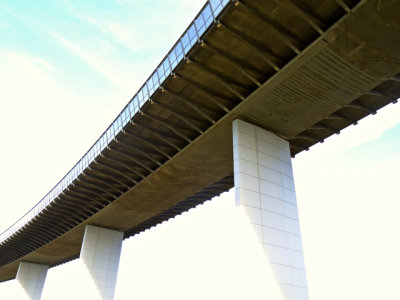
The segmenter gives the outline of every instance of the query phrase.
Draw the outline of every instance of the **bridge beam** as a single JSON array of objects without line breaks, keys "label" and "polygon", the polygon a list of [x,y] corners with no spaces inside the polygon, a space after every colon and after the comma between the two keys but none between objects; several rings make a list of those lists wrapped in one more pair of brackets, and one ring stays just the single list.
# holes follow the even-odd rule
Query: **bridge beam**
[{"label": "bridge beam", "polygon": [[38,264],[34,263],[26,262],[20,262],[17,273],[16,278],[19,288],[18,298],[33,300],[40,300],[47,273],[48,267],[47,265]]},{"label": "bridge beam", "polygon": [[[245,262],[249,261],[255,268],[246,266],[241,272],[245,273],[239,276],[250,283],[250,289],[257,288],[262,290],[252,294],[260,295],[260,299],[299,300],[308,300],[308,293],[301,237],[292,169],[289,143],[270,132],[256,126],[236,119],[233,123],[234,174],[236,207],[243,214],[243,225],[252,228],[240,238],[247,243],[253,243],[259,250],[258,254],[240,253],[239,261]],[[248,236],[254,234],[254,239],[250,240]]]},{"label": "bridge beam", "polygon": [[80,256],[81,266],[88,278],[85,281],[85,296],[88,299],[100,299],[104,300],[113,299],[118,272],[119,263],[122,244],[123,233],[121,232],[91,225],[86,225]]}]

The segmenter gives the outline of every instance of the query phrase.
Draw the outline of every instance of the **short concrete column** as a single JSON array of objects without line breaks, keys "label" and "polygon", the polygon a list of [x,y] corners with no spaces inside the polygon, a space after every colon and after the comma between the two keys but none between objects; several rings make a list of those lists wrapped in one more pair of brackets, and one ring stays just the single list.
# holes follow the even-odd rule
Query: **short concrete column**
[{"label": "short concrete column", "polygon": [[[235,200],[238,208],[242,209],[246,219],[254,233],[255,239],[260,245],[261,260],[266,262],[254,265],[262,265],[262,270],[258,269],[257,274],[243,274],[247,278],[264,276],[269,284],[261,282],[257,278],[259,285],[274,287],[262,292],[263,296],[256,299],[262,299],[266,298],[278,300],[308,300],[308,293],[297,207],[289,144],[286,140],[282,139],[270,132],[256,126],[240,120],[234,120],[233,125]],[[252,272],[247,267],[246,271]]]},{"label": "short concrete column", "polygon": [[48,266],[34,263],[26,262],[20,262],[16,277],[16,281],[21,288],[18,297],[21,297],[25,299],[35,300],[39,300],[41,297],[47,273]]},{"label": "short concrete column", "polygon": [[90,225],[86,226],[86,227],[81,250],[80,259],[84,266],[87,274],[90,275],[89,282],[85,282],[85,297],[88,299],[113,299],[118,272],[119,263],[123,237],[123,233],[118,231],[108,229]]}]

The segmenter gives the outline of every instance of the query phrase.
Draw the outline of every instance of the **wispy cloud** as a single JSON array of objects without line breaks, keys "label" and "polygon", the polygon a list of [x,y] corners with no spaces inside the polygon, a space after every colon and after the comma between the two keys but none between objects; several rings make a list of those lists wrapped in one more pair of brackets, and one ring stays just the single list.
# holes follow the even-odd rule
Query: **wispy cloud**
[{"label": "wispy cloud", "polygon": [[47,86],[51,85],[55,85],[56,83],[50,74],[54,71],[54,67],[46,60],[40,57],[29,54],[4,49],[0,51],[0,65],[2,65],[0,72],[0,82],[8,82],[8,78],[13,75],[10,73],[24,73],[28,77],[32,78],[35,81],[41,82]]},{"label": "wispy cloud", "polygon": [[119,67],[116,63],[111,60],[106,59],[104,56],[100,55],[96,52],[96,47],[85,47],[71,40],[70,40],[51,30],[48,30],[48,34],[56,41],[61,45],[67,50],[71,52],[77,57],[97,71],[101,75],[118,87],[129,90],[132,86],[132,77]]},{"label": "wispy cloud", "polygon": [[135,52],[141,50],[145,43],[139,37],[137,33],[138,29],[130,27],[121,23],[113,21],[108,21],[104,24],[108,30],[108,32],[112,35],[113,39],[122,45]]}]

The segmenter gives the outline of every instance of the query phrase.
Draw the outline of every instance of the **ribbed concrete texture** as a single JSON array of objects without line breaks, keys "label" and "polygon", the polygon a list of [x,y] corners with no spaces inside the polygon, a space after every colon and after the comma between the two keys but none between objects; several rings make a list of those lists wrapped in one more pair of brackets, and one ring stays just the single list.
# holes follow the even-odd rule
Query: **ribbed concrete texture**
[{"label": "ribbed concrete texture", "polygon": [[[285,300],[308,300],[308,293],[298,216],[294,183],[289,146],[288,142],[268,131],[240,120],[234,120],[233,125],[235,198],[238,209],[242,211],[244,218],[249,224],[243,226],[251,226],[251,233],[247,232],[240,239],[245,240],[249,243],[254,242],[249,239],[249,235],[254,234],[255,243],[259,245],[259,257],[253,249],[251,254],[247,251],[239,254],[239,261],[250,265],[243,269],[249,274],[243,274],[243,278],[257,286],[258,290],[252,295],[252,299],[263,298]],[[265,287],[260,292],[260,286]],[[254,261],[257,256],[258,262]],[[250,266],[255,266],[253,270]]]},{"label": "ribbed concrete texture", "polygon": [[86,281],[84,284],[85,288],[84,292],[86,299],[113,299],[118,272],[119,263],[122,243],[123,233],[121,232],[89,225],[85,229],[85,233],[81,250],[80,259],[88,276]]},{"label": "ribbed concrete texture", "polygon": [[20,262],[16,278],[18,285],[20,288],[17,299],[21,299],[40,300],[42,292],[47,273],[48,266],[44,265],[26,262]]}]

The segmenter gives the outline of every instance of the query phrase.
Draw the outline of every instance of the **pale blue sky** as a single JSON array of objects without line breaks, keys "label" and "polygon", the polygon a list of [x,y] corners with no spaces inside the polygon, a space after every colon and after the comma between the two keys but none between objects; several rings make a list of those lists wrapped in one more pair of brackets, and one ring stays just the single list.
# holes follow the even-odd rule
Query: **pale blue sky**
[{"label": "pale blue sky", "polygon": [[[0,209],[0,231],[4,230],[20,217],[47,193],[88,149],[112,121],[161,60],[203,5],[204,0],[144,1],[43,1],[37,2],[0,0],[0,131],[2,138],[0,161],[1,168],[0,201],[7,209]],[[293,159],[309,287],[311,299],[400,299],[400,293],[395,285],[398,277],[400,244],[397,237],[400,226],[397,215],[400,197],[398,192],[400,161],[400,105],[391,105],[374,115]],[[176,280],[182,280],[190,287],[191,282],[202,279],[186,272],[195,267],[202,269],[201,265],[192,261],[176,249],[184,249],[188,252],[209,250],[199,249],[209,235],[210,245],[217,241],[210,228],[198,228],[205,218],[223,213],[228,204],[222,199],[209,203],[150,231],[125,241],[122,259],[123,266],[116,293],[117,299],[130,299],[126,293],[136,284],[141,285],[136,290],[137,298],[144,299],[146,283],[139,283],[140,278],[158,278],[160,287],[167,289]],[[60,289],[56,284],[65,278],[68,268],[73,269],[72,263],[50,271],[48,277],[49,287],[44,288],[44,299],[51,299]],[[219,282],[218,286],[206,281],[211,289],[229,286],[229,282]],[[191,229],[202,236],[188,243]],[[7,284],[0,286],[0,296],[6,294]],[[171,265],[176,269],[175,273],[165,272]],[[128,267],[139,272],[128,275]]]}]

